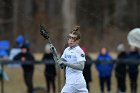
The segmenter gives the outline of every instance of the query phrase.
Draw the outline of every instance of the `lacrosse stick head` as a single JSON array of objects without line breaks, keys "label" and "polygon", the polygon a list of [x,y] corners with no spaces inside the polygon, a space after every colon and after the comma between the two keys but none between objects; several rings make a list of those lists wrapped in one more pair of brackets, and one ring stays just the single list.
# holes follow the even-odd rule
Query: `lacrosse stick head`
[{"label": "lacrosse stick head", "polygon": [[128,33],[127,38],[129,45],[134,46],[140,48],[140,28],[135,28],[133,29]]},{"label": "lacrosse stick head", "polygon": [[48,33],[46,29],[43,25],[40,25],[40,34],[46,39],[50,38],[49,37]]}]

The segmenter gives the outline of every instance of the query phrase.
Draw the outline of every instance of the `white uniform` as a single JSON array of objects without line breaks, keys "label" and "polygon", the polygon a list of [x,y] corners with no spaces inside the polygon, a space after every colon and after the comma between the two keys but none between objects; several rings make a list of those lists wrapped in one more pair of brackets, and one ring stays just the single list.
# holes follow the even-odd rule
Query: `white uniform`
[{"label": "white uniform", "polygon": [[[88,91],[86,87],[86,83],[84,78],[83,75],[83,71],[74,69],[67,66],[66,69],[66,73],[65,71],[66,77],[66,81],[65,85],[62,90],[61,93],[88,93]],[[72,63],[81,62],[79,61],[84,61],[84,62],[86,61],[84,52],[83,51],[79,46],[76,46],[72,48],[68,47],[65,49],[63,54],[61,58],[64,58],[67,62]]]},{"label": "white uniform", "polygon": [[[19,48],[12,48],[10,52],[9,59],[10,60],[14,60],[14,58],[17,54],[21,52],[21,49]],[[9,67],[17,68],[22,66],[19,64],[8,64],[8,68]]]}]

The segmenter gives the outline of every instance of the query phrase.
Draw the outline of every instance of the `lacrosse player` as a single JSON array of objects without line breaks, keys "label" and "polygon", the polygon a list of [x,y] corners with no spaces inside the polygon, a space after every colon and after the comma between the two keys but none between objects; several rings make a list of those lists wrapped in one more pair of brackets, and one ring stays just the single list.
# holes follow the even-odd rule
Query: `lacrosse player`
[{"label": "lacrosse player", "polygon": [[[137,48],[140,48],[140,28],[135,28],[133,29],[128,33],[127,38],[128,42],[130,46],[130,51],[128,55],[128,58],[132,60],[133,59],[138,60],[139,56],[139,52]],[[136,93],[137,91],[137,80],[138,76],[137,78],[138,74],[138,65],[136,64],[130,64],[129,66],[128,64],[128,69],[131,85],[130,84],[131,88],[131,93]]]},{"label": "lacrosse player", "polygon": [[58,59],[57,62],[60,66],[66,66],[65,77],[66,75],[66,81],[64,86],[62,90],[61,89],[61,93],[88,93],[88,91],[86,87],[86,83],[84,78],[83,75],[83,71],[86,59],[85,58],[85,54],[78,44],[80,40],[81,36],[79,31],[79,27],[71,31],[68,35],[68,46],[64,51],[61,57],[61,59]]}]

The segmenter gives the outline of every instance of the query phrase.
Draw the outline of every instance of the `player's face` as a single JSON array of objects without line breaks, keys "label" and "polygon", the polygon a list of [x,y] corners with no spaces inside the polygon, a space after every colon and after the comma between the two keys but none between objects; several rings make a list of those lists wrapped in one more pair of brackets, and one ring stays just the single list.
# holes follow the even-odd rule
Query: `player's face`
[{"label": "player's face", "polygon": [[27,53],[27,49],[26,48],[22,48],[22,53]]},{"label": "player's face", "polygon": [[106,48],[102,48],[101,51],[102,54],[106,54],[107,53],[107,49]]},{"label": "player's face", "polygon": [[74,46],[79,43],[79,40],[77,40],[77,36],[70,34],[69,33],[68,40],[68,45],[71,46],[69,47]]},{"label": "player's face", "polygon": [[133,51],[131,52],[136,51],[136,47],[132,46],[130,46],[130,51]]}]

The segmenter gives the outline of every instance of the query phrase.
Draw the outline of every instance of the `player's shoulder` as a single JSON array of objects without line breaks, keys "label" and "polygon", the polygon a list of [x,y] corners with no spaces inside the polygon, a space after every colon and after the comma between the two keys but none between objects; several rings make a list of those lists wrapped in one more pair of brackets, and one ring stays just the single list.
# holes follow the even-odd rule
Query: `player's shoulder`
[{"label": "player's shoulder", "polygon": [[64,49],[64,52],[68,51],[69,47],[68,47]]},{"label": "player's shoulder", "polygon": [[70,48],[68,46],[67,49],[66,47],[64,51],[66,51]]},{"label": "player's shoulder", "polygon": [[77,53],[81,53],[84,54],[84,53],[80,46],[77,46],[75,49],[75,50]]},{"label": "player's shoulder", "polygon": [[81,48],[80,46],[77,46],[75,51],[77,55],[80,55],[81,57],[85,57],[85,53],[84,52]]}]

